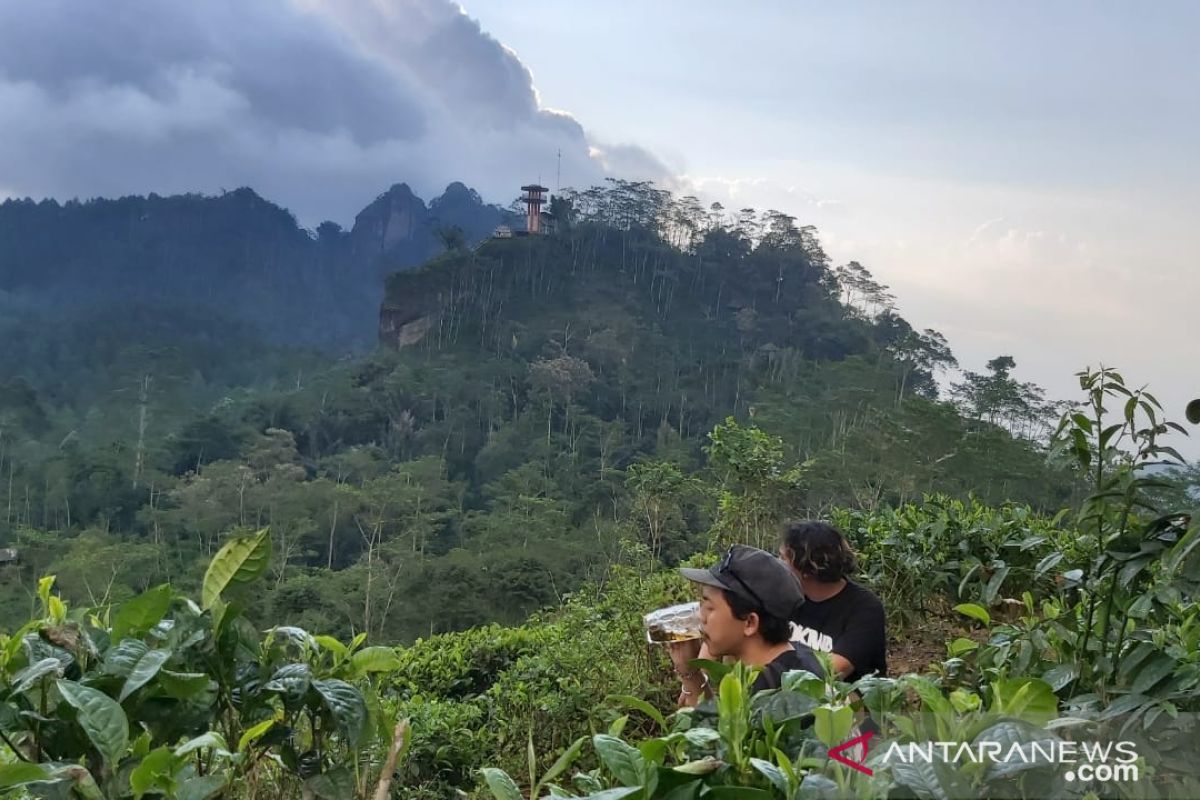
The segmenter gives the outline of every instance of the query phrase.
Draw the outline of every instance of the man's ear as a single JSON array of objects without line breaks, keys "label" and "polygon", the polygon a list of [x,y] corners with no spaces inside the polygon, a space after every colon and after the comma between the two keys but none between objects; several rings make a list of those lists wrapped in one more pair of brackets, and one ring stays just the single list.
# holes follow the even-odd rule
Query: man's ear
[{"label": "man's ear", "polygon": [[743,635],[748,638],[753,636],[759,632],[761,621],[759,614],[753,610],[743,622]]}]

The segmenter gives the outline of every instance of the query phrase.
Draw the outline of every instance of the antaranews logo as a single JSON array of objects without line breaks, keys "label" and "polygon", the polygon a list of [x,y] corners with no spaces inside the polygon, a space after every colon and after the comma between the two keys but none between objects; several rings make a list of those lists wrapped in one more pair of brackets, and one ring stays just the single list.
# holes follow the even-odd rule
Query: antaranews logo
[{"label": "antaranews logo", "polygon": [[[916,743],[890,742],[881,759],[883,764],[931,764],[936,762],[965,764],[1018,763],[1033,765],[1064,767],[1063,778],[1069,782],[1077,781],[1085,782],[1138,781],[1140,777],[1139,757],[1135,743],[1130,741],[1114,741],[1104,742],[1049,739],[1038,741],[1003,743],[997,741],[969,742],[932,741]],[[850,746],[850,742],[838,747]]]},{"label": "antaranews logo", "polygon": [[[1135,743],[1127,741],[1104,742],[1050,740],[1010,744],[1007,748],[999,742],[953,742],[889,743],[881,763],[989,763],[1017,761],[1030,764],[1059,765],[1067,768],[1063,776],[1067,782],[1079,781],[1084,782],[1138,781],[1141,775]],[[874,776],[874,770],[865,765],[869,750],[869,743],[876,731],[867,731],[831,748],[828,753],[831,759],[869,776]]]}]

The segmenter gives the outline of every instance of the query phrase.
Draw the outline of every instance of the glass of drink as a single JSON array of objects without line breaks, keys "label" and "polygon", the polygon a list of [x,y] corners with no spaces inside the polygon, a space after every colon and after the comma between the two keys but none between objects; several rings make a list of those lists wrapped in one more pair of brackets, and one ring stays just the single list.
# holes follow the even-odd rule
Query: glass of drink
[{"label": "glass of drink", "polygon": [[691,602],[658,609],[643,616],[647,641],[654,644],[701,639],[702,635],[698,613],[699,602]]}]

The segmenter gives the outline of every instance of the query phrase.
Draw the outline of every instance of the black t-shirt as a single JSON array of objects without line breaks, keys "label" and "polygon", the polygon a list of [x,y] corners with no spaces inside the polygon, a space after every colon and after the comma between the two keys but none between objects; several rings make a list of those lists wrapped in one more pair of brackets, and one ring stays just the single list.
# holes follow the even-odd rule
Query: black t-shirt
[{"label": "black t-shirt", "polygon": [[849,682],[873,673],[883,676],[887,675],[885,613],[882,603],[873,592],[853,581],[847,581],[845,587],[831,598],[818,602],[810,600],[803,604],[792,628],[792,641],[818,651],[840,655],[850,661],[855,670],[844,679]]},{"label": "black t-shirt", "polygon": [[806,648],[796,646],[792,649],[782,654],[766,665],[755,680],[751,687],[751,693],[769,689],[780,689],[783,674],[789,671],[798,670],[807,670],[819,676],[823,674],[820,664],[812,653]]}]

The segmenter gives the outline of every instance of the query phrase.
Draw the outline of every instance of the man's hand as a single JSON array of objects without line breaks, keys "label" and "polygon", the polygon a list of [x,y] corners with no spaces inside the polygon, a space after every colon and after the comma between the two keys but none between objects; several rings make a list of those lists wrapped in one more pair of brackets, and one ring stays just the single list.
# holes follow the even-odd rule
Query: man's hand
[{"label": "man's hand", "polygon": [[698,639],[679,641],[669,643],[669,650],[675,672],[682,676],[696,672],[695,668],[690,665],[690,661],[699,657],[701,649],[702,640]]},{"label": "man's hand", "polygon": [[669,643],[669,650],[675,672],[681,682],[681,690],[677,702],[679,707],[691,707],[697,704],[707,689],[707,678],[702,671],[691,666],[689,662],[701,654],[701,640],[696,639]]}]

